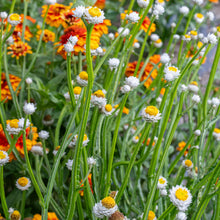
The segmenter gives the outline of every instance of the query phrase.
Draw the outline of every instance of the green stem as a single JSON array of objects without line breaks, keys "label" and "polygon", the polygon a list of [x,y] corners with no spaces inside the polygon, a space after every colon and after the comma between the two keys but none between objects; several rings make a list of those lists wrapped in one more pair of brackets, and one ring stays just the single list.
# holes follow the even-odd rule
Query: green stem
[{"label": "green stem", "polygon": [[25,207],[26,195],[26,191],[23,191],[22,193],[22,197],[21,210],[21,220],[24,220],[24,213]]}]

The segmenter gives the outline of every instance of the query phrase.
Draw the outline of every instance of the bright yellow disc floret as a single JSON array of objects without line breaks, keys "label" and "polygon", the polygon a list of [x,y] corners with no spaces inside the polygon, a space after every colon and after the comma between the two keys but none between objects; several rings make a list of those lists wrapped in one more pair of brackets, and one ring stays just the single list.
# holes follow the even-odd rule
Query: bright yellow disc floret
[{"label": "bright yellow disc floret", "polygon": [[191,167],[192,165],[192,161],[190,160],[185,160],[185,164],[187,167]]},{"label": "bright yellow disc floret", "polygon": [[160,184],[164,184],[166,181],[162,178],[160,178],[159,181]]},{"label": "bright yellow disc floret", "polygon": [[112,111],[112,106],[110,104],[106,104],[108,105],[105,105],[105,110],[108,112]]},{"label": "bright yellow disc floret", "polygon": [[114,207],[116,205],[115,201],[112,197],[108,196],[109,197],[105,197],[105,198],[101,200],[101,202],[104,207],[109,209]]},{"label": "bright yellow disc floret", "polygon": [[28,183],[28,179],[26,177],[22,177],[18,179],[18,184],[23,187],[27,185]]},{"label": "bright yellow disc floret", "polygon": [[0,160],[7,158],[6,157],[6,156],[1,150],[0,152]]},{"label": "bright yellow disc floret", "polygon": [[95,7],[93,7],[88,10],[89,14],[93,17],[100,17],[101,16],[101,12],[99,8]]},{"label": "bright yellow disc floret", "polygon": [[182,189],[180,188],[176,190],[175,194],[176,198],[182,201],[186,201],[188,198],[188,193],[186,189]]},{"label": "bright yellow disc floret", "polygon": [[19,120],[18,119],[14,119],[9,122],[10,123],[10,127],[13,128],[18,128],[19,127],[18,124]]},{"label": "bright yellow disc floret", "polygon": [[145,113],[151,115],[152,116],[156,116],[159,112],[159,110],[154,106],[148,106],[147,108],[146,106]]},{"label": "bright yellow disc floret", "polygon": [[79,77],[84,80],[88,80],[88,76],[87,72],[83,71],[81,73],[80,71]]},{"label": "bright yellow disc floret", "polygon": [[156,217],[154,212],[153,211],[149,211],[148,218],[148,220],[154,220],[155,218]]},{"label": "bright yellow disc floret", "polygon": [[96,97],[100,97],[105,98],[105,95],[102,90],[96,90],[98,91],[94,92],[94,94]]},{"label": "bright yellow disc floret", "polygon": [[11,14],[9,18],[10,18],[11,21],[19,21],[20,19],[20,18],[19,14],[18,14],[14,13],[16,14]]},{"label": "bright yellow disc floret", "polygon": [[74,94],[79,95],[80,95],[81,91],[81,87],[77,87],[79,86],[75,87],[74,90],[73,88]]}]

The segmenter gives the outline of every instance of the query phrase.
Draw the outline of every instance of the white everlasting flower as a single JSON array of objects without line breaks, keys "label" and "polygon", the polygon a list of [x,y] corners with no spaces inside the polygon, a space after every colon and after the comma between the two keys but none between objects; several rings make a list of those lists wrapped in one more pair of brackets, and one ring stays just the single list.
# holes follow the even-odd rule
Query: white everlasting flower
[{"label": "white everlasting flower", "polygon": [[20,177],[22,178],[17,179],[16,184],[16,186],[19,190],[24,191],[28,190],[31,186],[31,182],[29,178],[25,177]]},{"label": "white everlasting flower", "polygon": [[6,41],[6,43],[10,45],[14,43],[14,40],[12,36],[9,36]]},{"label": "white everlasting flower", "polygon": [[100,47],[99,46],[96,50],[98,56],[99,54],[99,56],[103,55],[103,49]]},{"label": "white everlasting flower", "polygon": [[182,165],[184,168],[189,169],[193,168],[193,164],[191,160],[187,159],[185,160],[183,160]]},{"label": "white everlasting flower", "polygon": [[10,24],[13,26],[14,26],[18,25],[21,21],[21,17],[17,14],[13,13],[15,14],[10,14],[7,19],[7,20],[9,23]]},{"label": "white everlasting flower", "polygon": [[156,4],[153,9],[153,15],[155,15],[157,19],[158,17],[159,19],[159,15],[162,15],[164,12],[165,11],[163,6],[160,4]]},{"label": "white everlasting flower", "polygon": [[160,195],[164,197],[164,196],[168,196],[166,195],[168,194],[166,189],[161,189],[160,191]]},{"label": "white everlasting flower", "polygon": [[118,67],[120,63],[120,60],[117,58],[110,58],[108,61],[109,69],[110,67],[111,71],[114,69],[116,70]]},{"label": "white everlasting flower", "polygon": [[200,24],[204,21],[204,16],[200,13],[196,13],[194,16],[195,21]]},{"label": "white everlasting flower", "polygon": [[132,139],[133,143],[138,143],[139,139],[139,137],[137,136],[133,136]]},{"label": "white everlasting flower", "polygon": [[68,42],[70,42],[74,47],[75,45],[78,41],[78,37],[77,36],[73,36],[71,35],[68,40]]},{"label": "white everlasting flower", "polygon": [[70,36],[66,44],[64,44],[64,49],[67,53],[72,52],[74,51],[74,47],[76,44],[78,40],[79,39],[75,36]]},{"label": "white everlasting flower", "polygon": [[181,37],[177,34],[176,34],[172,37],[176,40],[179,40],[180,38]]},{"label": "white everlasting flower", "polygon": [[32,80],[29,76],[28,79],[27,77],[25,81],[28,85],[32,84],[33,81]]},{"label": "white everlasting flower", "polygon": [[105,19],[104,12],[100,9],[96,7],[89,7],[85,9],[84,13],[84,17],[87,21],[89,23],[94,24],[98,24],[103,23],[104,19]]},{"label": "white everlasting flower", "polygon": [[190,147],[193,149],[199,149],[199,145],[195,145],[195,146]]},{"label": "white everlasting flower", "polygon": [[194,133],[196,136],[200,136],[201,135],[201,131],[198,129],[194,131]]},{"label": "white everlasting flower", "polygon": [[161,176],[160,176],[158,181],[157,188],[160,189],[165,189],[167,185],[167,181],[166,178],[165,178]]},{"label": "white everlasting flower", "polygon": [[204,37],[202,40],[203,43],[206,44],[209,42],[207,37]]},{"label": "white everlasting flower", "polygon": [[23,107],[23,112],[24,110],[25,114],[30,115],[34,113],[37,108],[33,103],[25,103]]},{"label": "white everlasting flower", "polygon": [[204,34],[203,33],[199,33],[198,36],[199,39],[203,39],[204,38]]},{"label": "white everlasting flower", "polygon": [[64,94],[64,96],[67,102],[70,102],[70,96],[69,92],[68,92]]},{"label": "white everlasting flower", "polygon": [[197,94],[199,90],[198,83],[194,81],[192,82],[188,85],[188,89],[189,91],[194,93]]},{"label": "white everlasting flower", "polygon": [[158,137],[155,136],[154,139],[155,144],[158,140]]},{"label": "white everlasting flower", "polygon": [[189,8],[185,6],[181,6],[183,7],[180,7],[179,12],[185,16],[186,14],[187,16],[189,12]]},{"label": "white everlasting flower", "polygon": [[210,11],[206,13],[206,15],[208,19],[208,20],[213,21],[214,21],[215,16],[213,12]]},{"label": "white everlasting flower", "polygon": [[112,115],[112,114],[114,111],[112,105],[108,104],[104,105],[106,106],[103,106],[101,110],[103,114],[105,114],[107,116]]},{"label": "white everlasting flower", "polygon": [[[31,149],[31,151],[34,155],[38,155],[43,156],[44,154],[43,148],[41,143],[36,143],[38,144],[33,145]],[[45,151],[48,153],[49,153],[49,151]]]},{"label": "white everlasting flower", "polygon": [[99,91],[94,92],[91,97],[91,104],[93,104],[93,105],[98,107],[101,108],[106,105],[107,101],[105,97],[105,95],[102,90],[97,90]]},{"label": "white everlasting flower", "polygon": [[5,151],[0,150],[0,166],[2,166],[9,162],[9,157],[7,152]]},{"label": "white everlasting flower", "polygon": [[165,75],[164,76],[165,80],[167,80],[169,82],[174,80],[179,77],[180,73],[180,72],[177,67],[171,66],[169,66],[169,65],[165,67],[164,71]]},{"label": "white everlasting flower", "polygon": [[[18,124],[19,128],[24,128],[25,119],[24,118],[20,118],[18,122]],[[26,120],[26,124],[25,128],[29,127],[31,123],[30,123],[29,119]]]},{"label": "white everlasting flower", "polygon": [[201,99],[199,95],[193,95],[192,97],[192,101],[196,103],[196,104],[200,103]]},{"label": "white everlasting flower", "polygon": [[168,54],[167,53],[163,53],[160,58],[160,62],[164,64],[166,64],[170,62],[170,58]]},{"label": "white everlasting flower", "polygon": [[[75,135],[72,141],[70,142],[69,147],[72,148],[76,145],[78,137],[78,135]],[[89,141],[88,136],[85,134],[84,133],[83,141],[82,145],[85,146],[87,146]]]},{"label": "white everlasting flower", "polygon": [[198,5],[199,5],[203,4],[203,0],[192,0],[192,2],[193,2]]},{"label": "white everlasting flower", "polygon": [[[53,154],[55,157],[58,152],[60,148],[60,146],[56,147],[53,151]],[[67,153],[65,152],[63,152],[62,157]]]},{"label": "white everlasting flower", "polygon": [[211,32],[216,33],[218,32],[218,29],[216,27],[212,27],[211,30]]},{"label": "white everlasting flower", "polygon": [[218,140],[220,140],[220,129],[216,128],[215,128],[213,132],[213,136]]},{"label": "white everlasting flower", "polygon": [[161,118],[161,114],[158,109],[154,106],[150,106],[146,107],[146,108],[142,110],[141,115],[144,120],[151,123],[155,123],[159,121]]},{"label": "white everlasting flower", "polygon": [[45,4],[51,5],[56,3],[56,0],[45,0]]},{"label": "white everlasting flower", "polygon": [[123,85],[120,89],[121,92],[125,94],[126,93],[130,92],[131,91],[131,87],[128,85]]},{"label": "white everlasting flower", "polygon": [[83,87],[87,86],[88,84],[88,76],[87,72],[83,71],[77,76],[76,80],[79,85]]},{"label": "white everlasting flower", "polygon": [[155,3],[158,4],[162,5],[164,8],[165,4],[165,1],[163,0],[156,0]]},{"label": "white everlasting flower", "polygon": [[136,12],[131,12],[130,14],[126,14],[126,19],[132,22],[137,23],[140,19],[140,17],[138,13]]},{"label": "white everlasting flower", "polygon": [[134,45],[134,49],[135,47],[136,49],[140,48],[140,44],[141,43],[138,42],[134,43],[133,47]]},{"label": "white everlasting flower", "polygon": [[130,86],[132,90],[133,89],[134,89],[139,86],[140,82],[138,78],[133,76],[130,76],[125,78],[125,83],[124,81],[125,85],[126,85]]},{"label": "white everlasting flower", "polygon": [[139,7],[143,8],[147,8],[149,4],[149,0],[137,0],[137,5],[138,3]]},{"label": "white everlasting flower", "polygon": [[154,46],[157,48],[161,48],[163,44],[163,43],[161,39],[157,39],[159,40],[153,42]]},{"label": "white everlasting flower", "polygon": [[182,40],[187,42],[191,41],[191,36],[187,34],[183,36],[182,35]]},{"label": "white everlasting flower", "polygon": [[183,212],[178,212],[178,214],[176,216],[176,220],[187,220],[187,217],[185,213]]},{"label": "white everlasting flower", "polygon": [[193,31],[191,31],[187,34],[190,35],[193,40],[197,40],[198,36],[198,35],[197,31],[191,30]]},{"label": "white everlasting flower", "polygon": [[125,36],[129,35],[130,31],[128,28],[119,27],[118,30],[119,35],[122,31],[123,32],[121,36],[123,37],[127,37]]},{"label": "white everlasting flower", "polygon": [[115,201],[112,197],[108,196],[110,197],[107,197],[102,200],[98,203],[97,202],[93,208],[93,212],[96,217],[99,218],[109,217],[118,210],[118,206],[116,205]]},{"label": "white everlasting flower", "polygon": [[161,96],[160,98],[159,96],[156,100],[157,103],[160,104],[161,104],[162,100]]},{"label": "white everlasting flower", "polygon": [[81,18],[84,14],[85,10],[85,7],[83,6],[78,6],[74,9],[76,10],[71,11],[73,12],[73,17]]},{"label": "white everlasting flower", "polygon": [[67,168],[71,171],[72,170],[73,160],[68,159],[68,162],[66,164]]},{"label": "white everlasting flower", "polygon": [[175,186],[174,188],[174,186],[168,191],[170,192],[169,196],[172,203],[177,207],[179,211],[186,211],[190,205],[192,201],[192,196],[190,192],[187,188],[180,185]]},{"label": "white everlasting flower", "polygon": [[217,44],[218,41],[216,36],[214,34],[210,33],[207,35],[208,43],[213,44]]},{"label": "white everlasting flower", "polygon": [[174,22],[172,22],[171,25],[172,28],[175,28],[176,27],[176,23]]},{"label": "white everlasting flower", "polygon": [[156,34],[152,34],[150,37],[152,41],[156,41],[160,39],[158,35]]},{"label": "white everlasting flower", "polygon": [[115,35],[113,33],[109,33],[108,36],[110,39],[110,40],[114,40],[115,39]]},{"label": "white everlasting flower", "polygon": [[7,12],[0,12],[0,18],[3,20],[7,18],[8,14]]},{"label": "white everlasting flower", "polygon": [[39,133],[39,138],[43,139],[44,140],[48,139],[49,137],[49,132],[45,131],[46,130],[41,130]]},{"label": "white everlasting flower", "polygon": [[216,98],[218,97],[213,97],[211,100],[212,107],[215,108],[219,106],[220,104],[220,99]]},{"label": "white everlasting flower", "polygon": [[87,162],[89,166],[92,166],[96,164],[96,159],[92,158],[94,157],[89,157],[88,159],[87,157]]},{"label": "white everlasting flower", "polygon": [[52,125],[54,123],[54,119],[53,118],[52,119],[50,115],[46,115],[43,119],[42,121],[43,125],[48,126]]}]

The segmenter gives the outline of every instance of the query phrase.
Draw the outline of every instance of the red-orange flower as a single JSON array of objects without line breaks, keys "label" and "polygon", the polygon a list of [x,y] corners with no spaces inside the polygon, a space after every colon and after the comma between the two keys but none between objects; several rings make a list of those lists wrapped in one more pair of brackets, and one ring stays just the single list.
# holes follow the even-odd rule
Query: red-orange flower
[{"label": "red-orange flower", "polygon": [[[93,193],[92,184],[92,176],[91,172],[88,176],[88,180],[90,187],[92,193]],[[79,192],[80,196],[84,196],[84,190],[80,190]],[[85,184],[81,184],[80,188],[81,187],[85,186],[83,185]],[[80,181],[82,182],[82,180]]]},{"label": "red-orange flower", "polygon": [[105,0],[97,0],[95,4],[93,5],[101,9],[104,9],[105,5]]},{"label": "red-orange flower", "polygon": [[108,34],[108,26],[111,26],[111,21],[107,19],[106,19],[102,22],[104,23],[96,24],[94,27],[92,33],[94,35],[98,35],[98,37],[100,37],[104,34]]},{"label": "red-orange flower", "polygon": [[[182,151],[186,145],[187,144],[183,141],[178,143],[178,147],[175,149],[178,151]],[[185,157],[187,155],[189,150],[191,146],[190,144],[184,153]]]},{"label": "red-orange flower", "polygon": [[73,11],[71,10],[67,10],[69,11],[65,11],[61,14],[61,18],[64,22],[61,23],[64,28],[66,28],[73,25],[76,25],[84,27],[85,26],[82,20],[78,18],[73,17]]},{"label": "red-orange flower", "polygon": [[[50,42],[54,42],[55,40],[55,33],[47,29],[44,30],[44,34],[42,40],[42,41],[46,42],[46,43],[50,41]],[[38,30],[37,33],[36,37],[38,41],[39,41],[42,31],[43,30]]]}]

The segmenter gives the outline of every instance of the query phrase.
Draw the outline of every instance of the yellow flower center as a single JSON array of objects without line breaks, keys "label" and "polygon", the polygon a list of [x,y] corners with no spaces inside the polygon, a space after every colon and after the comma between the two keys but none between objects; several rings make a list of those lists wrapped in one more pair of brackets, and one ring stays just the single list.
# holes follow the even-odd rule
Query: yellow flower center
[{"label": "yellow flower center", "polygon": [[7,158],[6,157],[6,156],[1,150],[0,152],[0,160]]},{"label": "yellow flower center", "polygon": [[198,83],[195,81],[193,81],[189,84],[198,86]]},{"label": "yellow flower center", "polygon": [[81,87],[77,87],[79,86],[75,87],[74,90],[73,88],[74,94],[79,95],[80,95],[81,91]]},{"label": "yellow flower center", "polygon": [[116,205],[115,201],[112,197],[108,196],[109,197],[105,197],[105,198],[101,200],[102,205],[106,208],[108,209],[112,208]]},{"label": "yellow flower center", "polygon": [[19,220],[21,216],[19,211],[16,210],[11,214],[10,219],[13,220]]},{"label": "yellow flower center", "polygon": [[169,67],[168,66],[169,71],[177,72],[177,68],[175,67],[171,67],[173,66]]},{"label": "yellow flower center", "polygon": [[197,32],[195,31],[190,31],[190,34],[196,36],[197,36]]},{"label": "yellow flower center", "polygon": [[18,179],[18,184],[23,187],[27,185],[28,183],[28,179],[26,177],[22,177]]},{"label": "yellow flower center", "polygon": [[192,165],[192,161],[190,160],[185,160],[185,164],[187,167],[191,167]]},{"label": "yellow flower center", "polygon": [[220,133],[220,129],[216,128],[214,130],[215,133]]},{"label": "yellow flower center", "polygon": [[93,7],[88,10],[89,14],[93,17],[100,17],[101,16],[101,12],[99,8],[95,7]]},{"label": "yellow flower center", "polygon": [[105,98],[105,95],[102,90],[98,90],[95,92],[94,93],[95,96]]},{"label": "yellow flower center", "polygon": [[14,119],[10,121],[10,127],[13,128],[18,128],[19,127],[18,124],[19,120],[18,119]]},{"label": "yellow flower center", "polygon": [[105,110],[108,112],[112,111],[112,106],[110,104],[106,104],[108,105],[105,105]]},{"label": "yellow flower center", "polygon": [[164,3],[164,0],[158,0],[158,3]]},{"label": "yellow flower center", "polygon": [[88,138],[86,134],[84,134],[83,141],[86,141]]},{"label": "yellow flower center", "polygon": [[155,43],[161,43],[163,41],[161,39],[157,39],[159,40],[155,41]]},{"label": "yellow flower center", "polygon": [[151,115],[152,116],[156,116],[159,112],[159,110],[154,106],[148,106],[147,108],[146,106],[145,113]]},{"label": "yellow flower center", "polygon": [[54,149],[58,151],[60,148],[60,146],[58,146]]},{"label": "yellow flower center", "polygon": [[80,71],[79,77],[84,80],[88,80],[88,76],[87,72],[83,71],[81,73]]},{"label": "yellow flower center", "polygon": [[20,18],[19,14],[11,14],[9,18],[11,19],[9,20],[15,21],[19,21],[20,19]]},{"label": "yellow flower center", "polygon": [[220,26],[218,26],[217,29],[218,32],[220,32]]},{"label": "yellow flower center", "polygon": [[153,211],[149,211],[148,218],[148,220],[154,220],[155,218],[156,217],[154,212]]},{"label": "yellow flower center", "polygon": [[180,188],[176,190],[175,194],[176,198],[182,201],[186,201],[188,198],[188,193],[186,189],[182,189]]},{"label": "yellow flower center", "polygon": [[188,36],[186,33],[185,38],[191,38],[189,34]]},{"label": "yellow flower center", "polygon": [[137,136],[135,136],[135,140],[138,140],[140,138]]},{"label": "yellow flower center", "polygon": [[198,13],[197,12],[196,17],[201,19],[201,18],[205,17],[200,13]]},{"label": "yellow flower center", "polygon": [[165,184],[166,181],[162,178],[160,178],[159,181],[160,184]]}]

